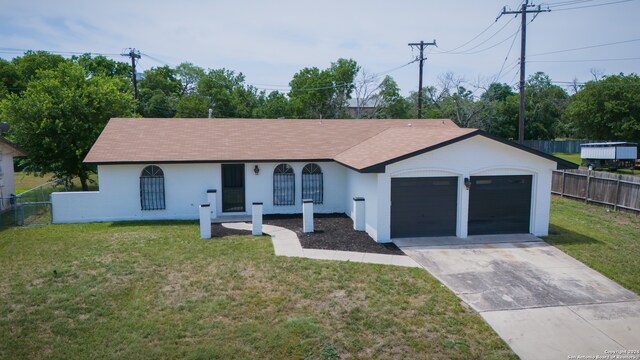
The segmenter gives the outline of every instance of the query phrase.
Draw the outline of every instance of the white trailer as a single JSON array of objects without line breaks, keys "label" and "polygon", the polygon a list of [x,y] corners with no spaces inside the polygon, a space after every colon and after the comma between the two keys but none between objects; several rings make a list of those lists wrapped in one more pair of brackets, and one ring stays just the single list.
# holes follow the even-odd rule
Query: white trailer
[{"label": "white trailer", "polygon": [[581,157],[583,166],[591,166],[594,168],[608,168],[613,170],[624,167],[634,168],[638,155],[638,144],[627,142],[607,142],[603,143],[593,143],[581,144]]}]

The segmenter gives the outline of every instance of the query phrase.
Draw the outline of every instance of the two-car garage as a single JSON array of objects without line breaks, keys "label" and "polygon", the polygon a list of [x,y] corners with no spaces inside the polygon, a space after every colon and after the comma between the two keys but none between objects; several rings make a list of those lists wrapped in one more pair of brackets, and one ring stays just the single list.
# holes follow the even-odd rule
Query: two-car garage
[{"label": "two-car garage", "polygon": [[[459,177],[405,177],[407,178],[391,178],[391,238],[455,236],[458,219]],[[468,188],[461,188],[469,192],[468,221],[468,235],[503,234],[529,233],[532,201],[532,175],[499,175],[495,176],[471,176],[467,181]]]}]

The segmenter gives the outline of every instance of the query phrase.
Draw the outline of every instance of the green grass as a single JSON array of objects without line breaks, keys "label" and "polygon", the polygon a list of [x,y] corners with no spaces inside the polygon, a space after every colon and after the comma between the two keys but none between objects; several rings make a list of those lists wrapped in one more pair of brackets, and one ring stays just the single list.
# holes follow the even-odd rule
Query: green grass
[{"label": "green grass", "polygon": [[550,235],[545,240],[550,243],[625,287],[640,294],[640,216],[633,214],[617,212],[600,206],[586,204],[580,201],[566,199],[553,196],[552,201],[550,224]]},{"label": "green grass", "polygon": [[199,240],[198,226],[192,222],[147,222],[62,225],[0,229],[0,358],[22,359],[113,358],[139,359],[156,358],[214,358],[335,359],[341,357],[358,358],[432,358],[451,359],[474,358],[516,358],[507,346],[475,312],[464,307],[451,292],[423,270],[380,265],[275,257],[269,237],[236,236],[208,241]]},{"label": "green grass", "polygon": [[582,160],[579,153],[553,153],[552,155],[565,160],[573,163],[580,166]]},{"label": "green grass", "polygon": [[46,175],[42,177],[31,174],[27,174],[26,172],[18,172],[14,174],[16,189],[17,194],[19,194],[36,187],[46,183],[52,180],[52,175]]},{"label": "green grass", "polygon": [[[16,172],[15,175],[16,193],[20,194],[30,189],[37,187],[46,183],[52,181],[53,175],[47,174],[42,177],[24,172]],[[93,174],[88,178],[94,181],[89,183],[89,190],[98,190],[97,179],[97,174]],[[73,187],[68,190],[77,191],[81,190],[80,181],[76,178],[73,182]]]}]

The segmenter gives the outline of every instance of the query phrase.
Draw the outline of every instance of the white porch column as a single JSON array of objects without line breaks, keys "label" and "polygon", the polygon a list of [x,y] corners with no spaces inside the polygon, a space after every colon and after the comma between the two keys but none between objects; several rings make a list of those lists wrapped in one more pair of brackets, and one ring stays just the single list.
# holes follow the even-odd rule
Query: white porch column
[{"label": "white porch column", "polygon": [[253,202],[252,207],[252,235],[256,236],[260,236],[264,233],[262,231],[263,217],[263,202]]},{"label": "white porch column", "polygon": [[313,205],[313,200],[309,199],[303,199],[303,233],[310,233],[314,232]]},{"label": "white porch column", "polygon": [[470,187],[470,175],[465,175],[460,177],[459,178],[459,189],[457,223],[456,236],[460,238],[467,238],[468,234],[468,223],[469,201],[469,197],[470,189],[467,188],[467,183]]},{"label": "white porch column", "polygon": [[365,203],[365,199],[362,197],[353,197],[353,211],[354,215],[353,224],[354,230],[359,231],[366,231]]},{"label": "white porch column", "polygon": [[217,190],[215,189],[211,189],[207,190],[207,201],[208,201],[210,205],[210,210],[212,220],[213,219],[217,218],[217,204],[216,200],[217,196]]},{"label": "white porch column", "polygon": [[199,212],[200,238],[203,239],[211,239],[211,219],[210,204],[201,204],[199,208]]}]

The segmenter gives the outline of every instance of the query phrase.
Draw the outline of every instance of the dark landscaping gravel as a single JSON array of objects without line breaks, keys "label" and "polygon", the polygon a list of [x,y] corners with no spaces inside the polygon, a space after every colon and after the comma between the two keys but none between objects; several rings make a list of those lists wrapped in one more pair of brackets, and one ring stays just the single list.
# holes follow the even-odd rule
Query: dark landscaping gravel
[{"label": "dark landscaping gravel", "polygon": [[[396,255],[405,255],[394,243],[384,244],[377,243],[365,232],[353,231],[353,221],[344,214],[314,214],[314,233],[304,233],[302,215],[298,214],[282,214],[280,215],[265,215],[263,219],[264,224],[279,226],[293,231],[297,234],[303,248],[363,252]],[[212,224],[212,238],[218,238],[237,235],[251,235],[251,230],[239,230],[226,228],[219,224]]]},{"label": "dark landscaping gravel", "polygon": [[226,236],[243,235],[241,236],[247,235],[251,235],[252,231],[248,230],[243,230],[231,229],[224,227],[220,224],[212,224],[212,238],[221,238]]},{"label": "dark landscaping gravel", "polygon": [[303,233],[303,226],[302,215],[286,215],[265,215],[263,220],[264,224],[274,225],[286,228],[293,231],[297,234],[303,248],[350,251],[397,255],[405,255],[394,243],[384,244],[376,243],[366,232],[361,232],[353,230],[353,223],[351,219],[344,214],[314,214],[314,233]]}]

